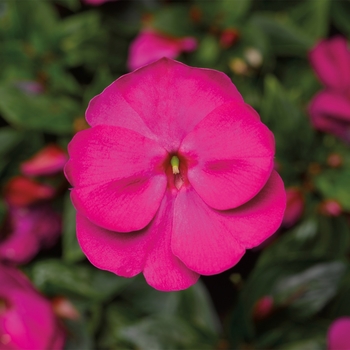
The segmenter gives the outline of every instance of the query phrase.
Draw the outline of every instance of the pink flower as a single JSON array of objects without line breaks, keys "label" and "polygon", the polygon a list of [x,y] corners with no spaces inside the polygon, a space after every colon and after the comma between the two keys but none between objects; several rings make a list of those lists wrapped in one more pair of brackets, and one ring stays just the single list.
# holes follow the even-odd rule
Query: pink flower
[{"label": "pink flower", "polygon": [[68,158],[67,154],[58,146],[53,144],[49,144],[38,152],[31,158],[21,164],[21,172],[25,175],[30,176],[34,176],[51,175],[63,170],[63,168]]},{"label": "pink flower", "polygon": [[342,317],[335,320],[330,326],[328,330],[327,336],[328,350],[346,350],[350,349],[350,317]]},{"label": "pink flower", "polygon": [[2,228],[0,228],[0,260],[18,264],[28,263],[38,252],[42,248],[48,248],[55,244],[61,231],[61,217],[46,203],[36,205],[27,207],[18,207],[10,206],[7,220]]},{"label": "pink flower", "polygon": [[345,38],[337,36],[331,39],[322,41],[311,51],[309,56],[312,65],[317,75],[325,86],[325,89],[316,95],[311,102],[309,109],[311,120],[315,127],[322,131],[331,133],[347,142],[350,142],[350,52]]},{"label": "pink flower", "polygon": [[272,133],[261,122],[257,113],[245,103],[236,88],[225,74],[209,69],[193,68],[166,58],[156,62],[118,79],[90,102],[85,116],[92,128],[77,133],[69,146],[70,159],[65,168],[66,175],[73,186],[71,197],[77,211],[77,236],[83,250],[93,265],[129,278],[142,272],[150,285],[164,291],[185,289],[195,283],[200,274],[207,275],[217,274],[235,265],[249,248],[257,246],[274,232],[281,223],[285,206],[285,193],[282,181],[273,168],[275,142]]},{"label": "pink flower", "polygon": [[283,223],[282,221],[283,226],[288,228],[293,226],[300,218],[303,212],[304,208],[304,198],[302,192],[296,187],[291,187],[286,189],[287,202],[286,209],[284,214]]},{"label": "pink flower", "polygon": [[128,63],[128,69],[132,71],[147,64],[151,63],[163,57],[167,57],[173,59],[179,56],[181,52],[190,52],[196,49],[197,45],[196,39],[192,37],[176,38],[162,34],[150,29],[145,29],[137,36],[131,44],[129,50]]},{"label": "pink flower", "polygon": [[13,268],[0,265],[0,346],[1,350],[16,350],[31,349],[42,350],[47,349],[58,350],[63,349],[65,338],[63,331],[60,327],[52,309],[50,302],[47,300],[34,289],[27,278],[17,270]]}]

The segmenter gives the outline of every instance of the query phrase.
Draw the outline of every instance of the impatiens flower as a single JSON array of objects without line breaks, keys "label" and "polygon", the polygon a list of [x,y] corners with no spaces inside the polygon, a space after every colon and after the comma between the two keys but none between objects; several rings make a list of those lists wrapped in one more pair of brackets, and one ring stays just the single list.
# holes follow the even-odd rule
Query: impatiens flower
[{"label": "impatiens flower", "polygon": [[196,39],[192,37],[176,38],[165,35],[150,29],[146,29],[141,31],[131,44],[129,49],[128,64],[128,69],[131,71],[145,65],[153,62],[163,57],[167,57],[173,59],[178,57],[181,52],[190,52],[196,49],[197,45]]},{"label": "impatiens flower", "polygon": [[283,226],[288,228],[293,226],[300,218],[303,212],[304,208],[304,198],[302,193],[299,188],[295,187],[291,187],[286,189],[286,194],[287,202],[286,209],[284,215],[282,225],[283,223]]},{"label": "impatiens flower", "polygon": [[34,176],[51,175],[63,170],[63,168],[68,159],[66,152],[64,151],[58,146],[54,144],[49,144],[44,148],[37,153],[31,158],[21,164],[21,172],[25,175],[30,176]]},{"label": "impatiens flower", "polygon": [[327,336],[328,350],[346,350],[350,349],[350,317],[342,317],[335,320],[330,326],[328,330]]},{"label": "impatiens flower", "polygon": [[0,265],[0,350],[44,350],[44,349],[57,350],[63,349],[65,338],[64,332],[59,325],[51,306],[50,302],[37,292],[26,277],[22,273],[15,269],[7,266]]},{"label": "impatiens flower", "polygon": [[29,178],[21,176],[16,176],[9,180],[4,189],[4,194],[7,201],[10,205],[17,206],[25,206],[44,200],[52,199],[55,194],[55,189],[48,185],[42,184]]},{"label": "impatiens flower", "polygon": [[91,262],[98,267],[126,277],[132,277],[142,272],[150,285],[164,291],[185,289],[195,283],[200,275],[216,274],[232,267],[241,259],[247,248],[255,247],[275,232],[281,223],[285,207],[285,193],[282,181],[273,169],[275,142],[271,132],[260,120],[259,116],[243,99],[228,77],[223,73],[208,69],[193,68],[167,58],[163,59],[119,78],[91,101],[86,113],[86,118],[91,127],[76,134],[69,146],[70,159],[65,168],[66,175],[73,186],[71,197],[77,211],[77,234],[80,245]]},{"label": "impatiens flower", "polygon": [[348,49],[346,39],[339,36],[337,36],[331,39],[322,41],[311,51],[309,56],[312,65],[321,82],[325,85],[325,89],[316,95],[311,102],[309,107],[309,111],[313,125],[319,130],[331,133],[342,139],[346,142],[350,143],[350,50]]},{"label": "impatiens flower", "polygon": [[10,206],[7,219],[2,227],[0,227],[0,260],[18,264],[28,263],[38,252],[42,248],[48,248],[55,244],[61,231],[61,217],[46,203],[39,204],[26,207],[18,207]]}]

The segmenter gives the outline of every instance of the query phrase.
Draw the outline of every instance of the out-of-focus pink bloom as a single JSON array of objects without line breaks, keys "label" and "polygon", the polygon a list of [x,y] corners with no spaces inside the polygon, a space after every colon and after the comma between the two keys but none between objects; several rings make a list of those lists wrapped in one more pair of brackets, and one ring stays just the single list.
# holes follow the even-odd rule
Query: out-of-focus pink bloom
[{"label": "out-of-focus pink bloom", "polygon": [[73,186],[71,197],[77,211],[77,233],[79,242],[86,255],[95,266],[130,278],[142,272],[150,285],[163,291],[184,289],[195,283],[200,274],[207,275],[217,274],[232,267],[241,259],[246,249],[255,247],[274,233],[281,224],[286,202],[283,182],[273,169],[275,144],[273,134],[261,121],[255,110],[245,103],[236,88],[225,74],[214,70],[193,68],[166,58],[119,78],[91,101],[85,116],[92,127],[76,134],[69,146],[70,159],[65,168],[66,175]]},{"label": "out-of-focus pink bloom", "polygon": [[28,207],[10,207],[7,219],[4,226],[0,230],[0,260],[18,264],[22,264],[31,260],[38,252],[42,248],[48,248],[55,244],[61,231],[61,218],[46,202]]},{"label": "out-of-focus pink bloom", "polygon": [[327,40],[323,40],[315,46],[309,55],[311,63],[315,71],[319,78],[325,86],[325,89],[316,95],[311,102],[309,107],[309,111],[313,125],[318,129],[322,131],[331,133],[342,139],[346,142],[350,142],[350,52],[348,48],[346,39],[339,36]]},{"label": "out-of-focus pink bloom", "polygon": [[299,188],[295,187],[291,187],[286,189],[287,201],[286,209],[284,215],[284,217],[282,223],[283,226],[288,228],[293,226],[300,218],[303,212],[304,208],[304,198],[302,193]]},{"label": "out-of-focus pink bloom", "polygon": [[4,266],[0,264],[0,346],[1,350],[42,350],[46,349],[59,350],[63,349],[65,339],[65,335],[52,309],[50,302],[37,292],[26,277],[19,271],[11,267]]},{"label": "out-of-focus pink bloom", "polygon": [[57,316],[66,319],[76,320],[80,318],[80,315],[78,311],[71,302],[70,300],[64,297],[55,297],[52,301],[52,303],[53,309]]},{"label": "out-of-focus pink bloom", "polygon": [[195,50],[197,46],[197,40],[193,37],[176,38],[165,35],[150,29],[146,29],[141,31],[131,44],[129,49],[128,62],[128,69],[132,71],[140,67],[153,62],[163,57],[171,58],[175,58],[179,56],[181,52],[190,52]]},{"label": "out-of-focus pink bloom", "polygon": [[220,36],[219,42],[220,42],[221,47],[226,48],[228,48],[235,44],[239,39],[240,35],[239,31],[237,29],[233,28],[225,28],[227,29],[223,30]]},{"label": "out-of-focus pink bloom", "polygon": [[34,81],[17,81],[16,83],[15,81],[15,86],[22,91],[28,94],[29,95],[39,95],[43,93],[44,92],[44,88],[43,85],[38,82]]},{"label": "out-of-focus pink bloom", "polygon": [[327,333],[327,338],[328,350],[350,350],[350,317],[342,317],[335,320],[330,326]]},{"label": "out-of-focus pink bloom", "polygon": [[253,308],[253,319],[257,321],[263,320],[264,319],[270,316],[274,309],[274,299],[270,296],[267,295],[260,298],[255,304]]},{"label": "out-of-focus pink bloom", "polygon": [[98,6],[106,2],[114,1],[116,0],[83,0],[83,2],[89,5],[96,6]]},{"label": "out-of-focus pink bloom", "polygon": [[21,164],[21,172],[25,175],[29,176],[33,176],[50,175],[62,171],[64,166],[68,159],[66,152],[62,150],[59,146],[52,144],[48,145],[37,153],[31,158]]},{"label": "out-of-focus pink bloom", "polygon": [[53,198],[55,194],[55,189],[49,185],[45,185],[23,176],[16,176],[9,180],[4,189],[5,198],[10,205],[17,206],[26,206],[43,200],[47,200]]},{"label": "out-of-focus pink bloom", "polygon": [[337,216],[341,215],[342,211],[343,211],[341,205],[335,200],[331,199],[327,199],[320,203],[320,208],[319,206],[320,211],[323,215],[336,217]]}]

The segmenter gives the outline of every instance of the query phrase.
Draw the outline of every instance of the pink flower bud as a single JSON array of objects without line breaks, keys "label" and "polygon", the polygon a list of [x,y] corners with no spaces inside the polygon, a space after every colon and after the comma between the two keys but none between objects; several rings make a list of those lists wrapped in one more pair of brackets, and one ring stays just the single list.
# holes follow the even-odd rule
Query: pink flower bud
[{"label": "pink flower bud", "polygon": [[21,164],[21,170],[24,175],[31,176],[35,176],[48,175],[56,173],[63,170],[63,168],[68,159],[67,155],[58,145],[50,144],[45,147],[38,152],[32,157],[26,161]]},{"label": "pink flower bud", "polygon": [[183,52],[189,52],[194,51],[197,47],[197,40],[193,37],[188,37],[178,38],[169,36],[156,31],[152,29],[143,29],[130,45],[128,60],[128,67],[130,71],[132,71],[145,65],[153,62],[163,57],[174,58],[178,57]]},{"label": "pink flower bud", "polygon": [[232,46],[239,40],[240,34],[238,30],[234,28],[228,28],[224,30],[223,30],[220,36],[220,43],[221,47],[226,48],[228,48]]},{"label": "pink flower bud", "polygon": [[274,301],[272,297],[268,295],[260,298],[255,304],[253,308],[253,319],[257,321],[259,321],[265,319],[270,316],[274,309]]},{"label": "pink flower bud", "polygon": [[321,203],[319,208],[321,213],[324,215],[329,216],[331,216],[335,217],[341,215],[342,211],[342,207],[341,206],[336,200],[330,199],[326,199]]},{"label": "pink flower bud", "polygon": [[9,204],[15,206],[27,206],[36,202],[53,198],[56,190],[52,187],[47,185],[41,184],[31,179],[21,176],[16,176],[9,180],[4,189],[6,199]]}]

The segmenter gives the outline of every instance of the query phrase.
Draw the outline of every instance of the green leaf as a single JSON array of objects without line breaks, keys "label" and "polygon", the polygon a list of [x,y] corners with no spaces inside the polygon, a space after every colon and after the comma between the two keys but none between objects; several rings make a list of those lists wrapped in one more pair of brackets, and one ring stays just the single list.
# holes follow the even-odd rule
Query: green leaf
[{"label": "green leaf", "polygon": [[98,68],[94,76],[93,81],[89,84],[84,92],[83,97],[83,106],[87,106],[90,100],[94,97],[99,94],[109,85],[115,80],[115,77],[113,77],[108,67],[104,66]]},{"label": "green leaf", "polygon": [[76,349],[93,350],[94,348],[93,343],[93,339],[88,331],[87,324],[85,320],[81,318],[82,319],[76,320],[65,320],[64,324],[67,330],[67,335],[64,350],[78,350]]},{"label": "green leaf", "polygon": [[257,13],[251,16],[251,23],[261,29],[270,39],[270,43],[273,50],[277,55],[298,56],[304,57],[309,49],[314,43],[313,39],[304,32],[293,23],[288,16],[285,16],[270,14]]},{"label": "green leaf", "polygon": [[73,129],[73,120],[79,113],[79,104],[69,97],[45,95],[31,96],[24,93],[13,87],[2,85],[0,88],[0,111],[5,119],[14,126],[23,128],[27,130],[34,130],[43,131],[55,134],[64,134],[71,133]]},{"label": "green leaf", "polygon": [[332,1],[331,4],[331,10],[332,22],[337,29],[341,32],[343,32],[346,36],[350,37],[350,23],[349,19],[350,7],[350,2],[342,1]]},{"label": "green leaf", "polygon": [[282,278],[277,281],[272,292],[277,304],[284,305],[291,303],[291,311],[299,318],[310,317],[318,312],[334,297],[337,292],[339,283],[345,272],[346,267],[345,264],[339,261],[324,263],[317,264],[299,273]]},{"label": "green leaf", "polygon": [[82,265],[72,265],[53,259],[40,261],[31,266],[29,273],[33,282],[40,290],[49,295],[70,295],[74,297],[81,297],[91,299],[98,301],[108,300],[121,292],[131,281],[130,279],[122,278],[108,272],[95,269],[95,268]]},{"label": "green leaf", "polygon": [[51,0],[54,2],[60,5],[64,6],[73,11],[75,11],[81,8],[81,2],[78,0]]},{"label": "green leaf", "polygon": [[328,33],[329,20],[330,12],[330,8],[331,0],[306,0],[291,10],[290,15],[295,21],[303,30],[315,40],[321,38],[326,37]]},{"label": "green leaf", "polygon": [[[192,22],[191,24],[189,11],[188,6],[178,3],[174,3],[166,7],[162,7],[155,15],[153,23],[152,23],[155,28],[164,33],[178,37],[191,35],[193,31]],[[181,19],[181,25],[179,25],[179,19]]]},{"label": "green leaf", "polygon": [[321,193],[325,199],[334,199],[339,202],[342,207],[347,211],[350,211],[350,181],[349,183],[350,175],[350,168],[343,168],[341,169],[327,169],[323,171],[317,176],[314,178],[314,182],[315,186]]},{"label": "green leaf", "polygon": [[277,161],[281,163],[281,173],[284,180],[292,182],[297,178],[303,175],[314,154],[314,143],[315,135],[313,129],[311,129],[308,119],[302,112],[298,105],[298,95],[291,91],[286,91],[279,81],[273,75],[266,75],[264,83],[264,95],[261,102],[260,114],[262,119],[274,132],[276,143],[276,151]]},{"label": "green leaf", "polygon": [[0,142],[1,146],[0,149],[0,175],[2,172],[9,163],[13,157],[12,151],[18,146],[23,139],[23,134],[9,127],[5,127],[0,129]]},{"label": "green leaf", "polygon": [[135,346],[141,350],[154,350],[189,349],[213,349],[213,344],[202,342],[195,330],[187,323],[184,320],[180,319],[157,315],[143,319],[129,326],[121,328],[119,332],[122,338]]},{"label": "green leaf", "polygon": [[63,258],[66,262],[71,263],[79,261],[84,258],[84,254],[81,249],[76,237],[76,213],[75,209],[72,204],[69,193],[67,193],[64,200],[63,217],[63,222],[62,245],[62,252]]},{"label": "green leaf", "polygon": [[194,54],[194,59],[196,63],[197,61],[197,65],[205,67],[214,67],[218,59],[220,54],[220,50],[218,41],[214,36],[210,35],[207,35],[200,41],[198,49],[196,50]]}]

